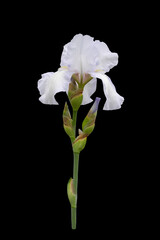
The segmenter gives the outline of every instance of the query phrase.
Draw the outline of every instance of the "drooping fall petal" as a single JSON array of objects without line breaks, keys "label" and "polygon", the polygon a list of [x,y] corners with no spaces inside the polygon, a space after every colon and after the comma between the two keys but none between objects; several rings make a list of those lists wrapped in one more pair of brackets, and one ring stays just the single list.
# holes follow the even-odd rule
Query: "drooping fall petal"
[{"label": "drooping fall petal", "polygon": [[58,104],[55,98],[56,93],[61,92],[66,92],[68,91],[68,87],[70,80],[71,74],[68,73],[70,72],[64,71],[58,71],[54,73],[53,72],[49,72],[44,74],[42,74],[42,78],[38,81],[38,88],[41,95],[41,96],[39,99],[42,103],[47,104]]},{"label": "drooping fall petal", "polygon": [[88,104],[89,103],[93,101],[90,97],[91,97],[92,94],[96,91],[97,85],[97,80],[98,79],[94,78],[92,80],[85,85],[83,92],[83,98],[82,105]]},{"label": "drooping fall petal", "polygon": [[121,108],[122,103],[123,105],[124,98],[117,93],[116,90],[116,89],[109,77],[107,75],[100,73],[93,73],[92,76],[95,77],[96,77],[102,80],[103,85],[104,93],[107,99],[104,105],[103,110],[113,110]]}]

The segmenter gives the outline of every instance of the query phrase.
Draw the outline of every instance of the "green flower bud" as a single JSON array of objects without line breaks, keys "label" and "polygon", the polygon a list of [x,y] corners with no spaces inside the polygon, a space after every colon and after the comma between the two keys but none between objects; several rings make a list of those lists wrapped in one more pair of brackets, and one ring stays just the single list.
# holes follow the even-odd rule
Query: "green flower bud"
[{"label": "green flower bud", "polygon": [[87,139],[87,135],[85,134],[81,131],[79,131],[79,135],[74,141],[72,144],[73,150],[73,152],[78,153],[80,153],[84,148],[86,144]]},{"label": "green flower bud", "polygon": [[97,114],[98,107],[100,100],[100,98],[96,98],[96,99],[90,110],[87,115],[82,124],[82,129],[83,131],[87,136],[91,134],[94,129],[95,125],[95,122]]},{"label": "green flower bud", "polygon": [[82,102],[83,98],[82,91],[83,93],[83,88],[80,88],[73,78],[72,79],[72,80],[70,84],[69,83],[69,88],[68,95],[70,102],[74,111],[77,111],[79,108]]},{"label": "green flower bud", "polygon": [[71,140],[74,139],[74,131],[72,125],[72,123],[73,119],[72,121],[71,117],[67,103],[66,102],[64,107],[63,114],[63,125],[64,129],[67,134],[71,139]]},{"label": "green flower bud", "polygon": [[77,196],[74,192],[74,189],[73,180],[74,179],[70,178],[68,183],[67,186],[67,191],[69,202],[70,200],[71,207],[76,208],[77,200]]}]

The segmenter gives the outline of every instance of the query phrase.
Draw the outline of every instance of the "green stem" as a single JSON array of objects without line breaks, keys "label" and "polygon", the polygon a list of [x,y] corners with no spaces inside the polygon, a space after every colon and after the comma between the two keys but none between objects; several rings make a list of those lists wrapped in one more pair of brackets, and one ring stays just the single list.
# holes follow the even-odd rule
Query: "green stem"
[{"label": "green stem", "polygon": [[[79,153],[73,153],[74,160],[73,167],[73,177],[74,191],[77,196],[78,179],[78,173],[79,157]],[[76,229],[76,217],[77,205],[76,208],[71,207],[71,215],[72,229]],[[73,119],[72,117],[73,121],[72,124],[74,132],[74,141],[76,137],[76,129],[77,115],[77,111],[74,111],[73,109]]]},{"label": "green stem", "polygon": [[77,115],[77,111],[73,111],[73,120],[72,124],[74,132],[74,136],[76,139],[76,127]]},{"label": "green stem", "polygon": [[75,230],[76,228],[76,209],[78,208],[75,208],[71,207],[71,217],[72,225],[72,229]]},{"label": "green stem", "polygon": [[[74,162],[73,173],[73,177],[74,191],[77,196],[78,182],[78,174],[79,158],[79,153],[74,153]],[[71,211],[72,227],[72,229],[76,229],[76,215],[77,205],[76,208],[73,208],[72,206]]]},{"label": "green stem", "polygon": [[74,163],[73,172],[73,176],[74,182],[73,180],[74,186],[74,190],[77,195],[78,183],[78,173],[79,159],[79,153],[74,153]]}]

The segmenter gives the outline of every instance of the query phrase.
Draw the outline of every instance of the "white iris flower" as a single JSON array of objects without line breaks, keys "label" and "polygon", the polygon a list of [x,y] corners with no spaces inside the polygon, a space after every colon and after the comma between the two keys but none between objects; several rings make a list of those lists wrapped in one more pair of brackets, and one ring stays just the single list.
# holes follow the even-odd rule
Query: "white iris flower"
[{"label": "white iris flower", "polygon": [[[38,88],[40,92],[41,96],[39,99],[42,103],[47,104],[58,104],[55,98],[55,94],[62,91],[68,93],[69,84],[71,81],[73,75],[77,77],[77,82],[81,82],[84,86],[83,93],[83,99],[82,104],[87,104],[92,102],[91,96],[96,90],[97,78],[102,80],[103,85],[104,93],[106,97],[106,101],[104,105],[104,110],[112,110],[121,108],[124,98],[117,93],[115,87],[108,76],[105,73],[118,64],[118,53],[112,53],[104,42],[94,41],[93,38],[87,35],[78,34],[74,36],[74,37],[69,43],[65,45],[62,53],[60,67],[56,73],[50,72],[42,74],[42,78],[38,81]],[[90,76],[90,81],[86,81],[88,76]]]}]

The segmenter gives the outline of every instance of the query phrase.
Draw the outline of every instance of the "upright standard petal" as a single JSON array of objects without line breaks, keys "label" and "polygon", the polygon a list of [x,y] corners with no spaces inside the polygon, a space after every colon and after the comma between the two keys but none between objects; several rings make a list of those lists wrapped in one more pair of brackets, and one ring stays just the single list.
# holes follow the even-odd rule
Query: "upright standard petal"
[{"label": "upright standard petal", "polygon": [[62,92],[68,91],[68,87],[70,80],[70,73],[69,75],[67,71],[58,71],[54,73],[53,72],[49,72],[44,74],[42,74],[42,78],[38,81],[38,88],[41,95],[41,96],[39,99],[42,103],[47,104],[58,104],[56,100],[55,99],[55,94],[59,92],[64,91]]},{"label": "upright standard petal", "polygon": [[108,76],[104,74],[100,73],[92,73],[91,75],[94,77],[96,77],[102,80],[103,85],[104,93],[107,99],[104,105],[103,110],[115,110],[121,108],[122,103],[123,105],[124,98],[117,93],[116,90],[115,86],[113,84]]},{"label": "upright standard petal", "polygon": [[65,66],[70,70],[68,71],[76,72],[80,73],[81,65],[80,53],[81,47],[83,36],[82,34],[77,34],[79,35],[75,35],[73,39],[68,43],[65,45],[64,46],[61,58],[61,62],[60,65],[61,67]]},{"label": "upright standard petal", "polygon": [[75,73],[79,73],[83,75],[85,73],[92,72],[98,70],[105,72],[107,72],[116,65],[117,65],[118,61],[118,54],[116,53],[112,53],[104,42],[100,42],[99,40],[94,41],[94,39],[88,35],[77,34],[74,37],[70,42],[65,45],[62,53],[61,60],[61,67],[67,66],[65,67],[67,67],[69,71],[71,71]]},{"label": "upright standard petal", "polygon": [[88,58],[90,55],[91,52],[93,55],[93,51],[89,51],[90,48],[93,44],[94,43],[93,38],[87,35],[83,36],[82,34],[78,34],[74,36],[74,37],[70,42],[65,45],[62,53],[61,60],[61,64],[60,62],[61,67],[66,66],[68,67],[69,71],[76,73],[84,74],[85,73],[89,70],[88,67]]}]

